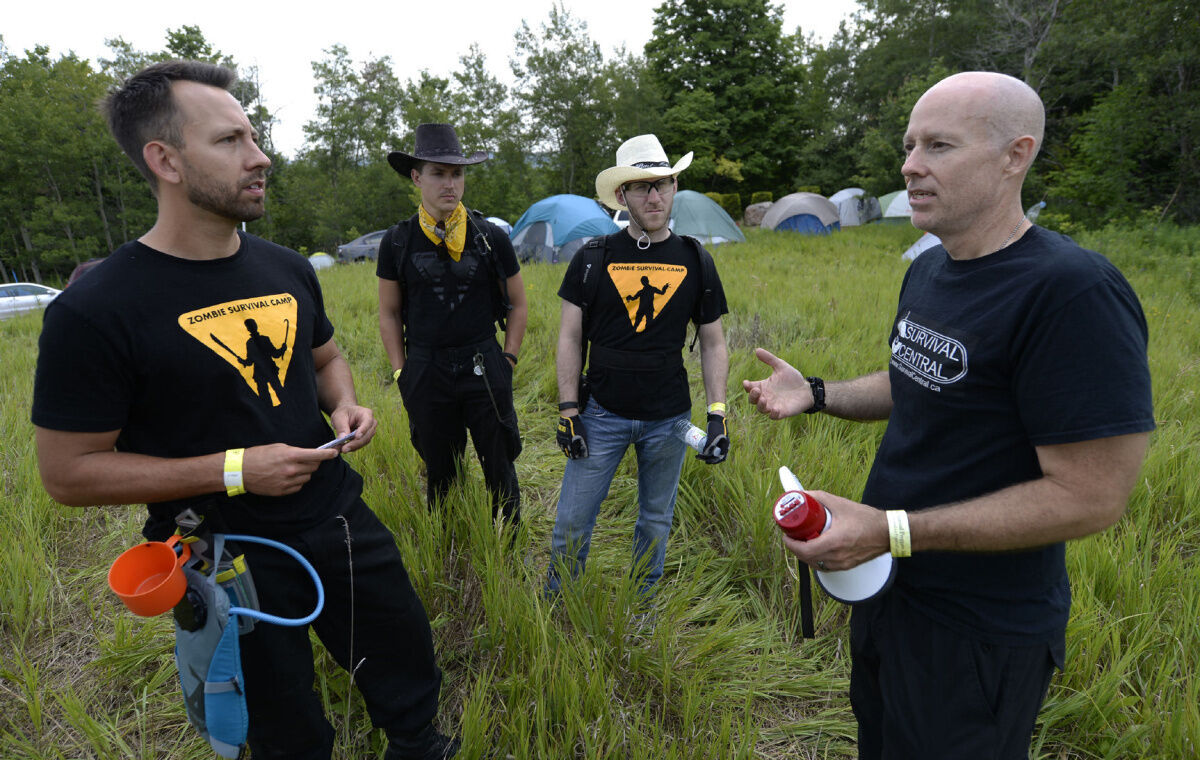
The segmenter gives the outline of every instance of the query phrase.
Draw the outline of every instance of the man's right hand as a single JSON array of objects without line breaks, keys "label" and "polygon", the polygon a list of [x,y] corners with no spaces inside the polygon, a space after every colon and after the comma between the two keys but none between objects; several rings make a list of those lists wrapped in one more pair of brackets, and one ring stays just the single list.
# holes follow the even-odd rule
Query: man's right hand
[{"label": "man's right hand", "polygon": [[586,439],[586,433],[578,414],[568,417],[560,415],[557,427],[556,440],[560,448],[568,459],[580,459],[588,457],[588,447]]},{"label": "man's right hand", "polygon": [[759,411],[776,420],[802,413],[813,406],[814,402],[811,387],[801,372],[786,362],[762,348],[756,348],[756,357],[772,369],[771,375],[765,379],[756,381],[743,380],[743,385],[749,396],[749,400]]},{"label": "man's right hand", "polygon": [[308,449],[278,443],[247,448],[243,460],[243,480],[246,490],[250,493],[268,496],[281,496],[296,493],[305,485],[322,462],[339,456],[338,449]]}]

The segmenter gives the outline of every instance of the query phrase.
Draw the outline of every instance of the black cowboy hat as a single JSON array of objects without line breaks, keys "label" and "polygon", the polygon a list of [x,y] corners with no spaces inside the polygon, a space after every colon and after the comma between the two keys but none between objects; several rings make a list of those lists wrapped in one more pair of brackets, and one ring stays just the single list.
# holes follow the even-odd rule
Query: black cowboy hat
[{"label": "black cowboy hat", "polygon": [[477,151],[469,156],[464,156],[456,132],[451,124],[426,123],[418,125],[415,135],[415,147],[412,154],[396,151],[389,153],[387,162],[403,177],[410,178],[410,172],[416,162],[427,162],[456,165],[471,165],[480,163],[488,159],[487,151]]}]

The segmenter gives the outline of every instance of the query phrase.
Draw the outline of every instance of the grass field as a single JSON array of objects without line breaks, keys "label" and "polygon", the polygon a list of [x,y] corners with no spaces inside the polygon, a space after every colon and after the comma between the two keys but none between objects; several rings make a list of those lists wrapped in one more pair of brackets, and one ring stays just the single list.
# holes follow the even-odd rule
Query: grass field
[{"label": "grass field", "polygon": [[[823,597],[816,599],[817,639],[798,638],[794,576],[769,515],[779,464],[792,466],[808,486],[858,496],[883,425],[855,425],[819,415],[775,423],[750,412],[739,381],[765,375],[751,349],[766,346],[808,372],[832,379],[884,368],[895,293],[906,266],[898,255],[918,234],[909,228],[853,228],[826,239],[750,230],[749,242],[716,253],[729,300],[731,458],[717,468],[686,461],[655,630],[638,630],[631,618],[632,585],[626,579],[636,502],[635,470],[624,461],[598,524],[586,576],[554,611],[539,600],[563,459],[553,441],[556,395],[553,364],[562,267],[532,264],[524,269],[532,312],[515,386],[526,450],[518,462],[527,520],[513,550],[496,534],[476,464],[444,515],[430,515],[424,506],[420,464],[408,441],[407,423],[377,336],[373,267],[358,264],[320,272],[337,339],[355,371],[361,402],[374,408],[381,425],[370,447],[349,457],[367,482],[366,499],[394,531],[418,591],[427,606],[445,676],[440,725],[464,735],[466,759],[496,747],[521,758],[853,758],[855,727],[848,700],[847,609]],[[1127,513],[1114,529],[1068,546],[1074,596],[1066,672],[1055,678],[1033,740],[1033,758],[1190,758],[1200,753],[1200,486],[1200,407],[1195,396],[1200,385],[1200,232],[1163,229],[1080,234],[1080,241],[1111,256],[1142,298],[1151,329],[1151,362],[1158,429]],[[137,619],[106,589],[105,574],[113,557],[140,540],[143,507],[65,508],[52,503],[39,483],[28,412],[41,316],[28,314],[0,325],[0,758],[210,758],[208,748],[187,725],[174,671],[169,617]],[[340,736],[337,759],[378,757],[384,745],[347,678],[322,651],[317,684]],[[697,411],[702,400],[697,354],[687,357]]]}]

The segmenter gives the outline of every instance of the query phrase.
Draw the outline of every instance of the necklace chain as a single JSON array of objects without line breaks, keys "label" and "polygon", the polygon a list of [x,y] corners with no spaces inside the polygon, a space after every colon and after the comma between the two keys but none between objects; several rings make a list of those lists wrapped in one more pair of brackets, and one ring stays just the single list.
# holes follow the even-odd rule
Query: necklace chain
[{"label": "necklace chain", "polygon": [[1025,220],[1023,216],[1018,221],[1002,245],[996,250],[998,251],[1007,247]]}]

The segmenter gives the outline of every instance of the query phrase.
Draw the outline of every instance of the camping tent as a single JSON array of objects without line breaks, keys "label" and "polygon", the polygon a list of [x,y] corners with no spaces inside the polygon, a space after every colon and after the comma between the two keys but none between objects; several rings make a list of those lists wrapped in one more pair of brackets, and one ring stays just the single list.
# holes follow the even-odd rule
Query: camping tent
[{"label": "camping tent", "polygon": [[858,226],[880,218],[881,212],[878,199],[868,195],[860,188],[846,188],[829,197],[830,201],[837,207],[841,227]]},{"label": "camping tent", "polygon": [[683,190],[676,193],[671,214],[671,226],[675,233],[682,235],[691,235],[706,245],[715,245],[726,242],[745,242],[745,236],[727,212],[717,203],[707,196],[693,190]]},{"label": "camping tent", "polygon": [[925,251],[937,245],[942,244],[940,238],[927,231],[911,246],[902,255],[902,259],[912,261]]},{"label": "camping tent", "polygon": [[840,229],[840,219],[836,206],[826,198],[815,193],[799,192],[784,196],[770,206],[764,216],[760,226],[765,229],[776,229],[797,231],[807,234],[829,234],[833,231]]},{"label": "camping tent", "polygon": [[908,197],[907,190],[899,190],[880,196],[878,200],[881,208],[883,223],[902,223],[911,221],[912,212]]},{"label": "camping tent", "polygon": [[546,198],[533,204],[516,222],[511,235],[514,248],[520,261],[567,262],[590,237],[608,234],[619,230],[612,219],[596,201],[576,195],[562,194]]},{"label": "camping tent", "polygon": [[335,259],[327,253],[321,252],[317,252],[308,257],[309,264],[316,270],[324,269],[332,267],[335,263]]},{"label": "camping tent", "polygon": [[507,235],[511,235],[512,229],[512,225],[503,219],[498,217],[491,216],[485,219],[503,231]]}]

